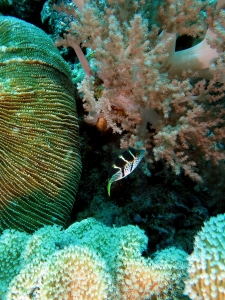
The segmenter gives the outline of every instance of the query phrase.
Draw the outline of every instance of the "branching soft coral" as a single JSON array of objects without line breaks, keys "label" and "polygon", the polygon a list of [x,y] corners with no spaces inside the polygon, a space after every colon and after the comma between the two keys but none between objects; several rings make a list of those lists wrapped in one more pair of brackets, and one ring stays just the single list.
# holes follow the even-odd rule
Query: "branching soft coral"
[{"label": "branching soft coral", "polygon": [[[73,17],[69,22],[68,31],[63,40],[58,40],[58,45],[72,46],[76,50],[73,43],[92,49],[97,73],[93,77],[87,68],[87,76],[78,87],[83,99],[84,107],[87,112],[86,121],[92,124],[96,124],[99,118],[104,118],[115,133],[121,134],[121,147],[152,148],[155,160],[164,159],[167,166],[172,168],[177,175],[183,172],[194,180],[201,181],[203,175],[199,170],[208,163],[218,164],[225,158],[223,143],[225,138],[224,121],[224,92],[225,88],[224,47],[225,36],[224,11],[220,9],[225,5],[225,0],[213,1],[194,1],[168,0],[162,1],[159,11],[159,19],[161,28],[153,24],[149,10],[149,3],[132,0],[128,2],[123,0],[119,1],[87,1],[77,9],[74,5],[60,8]],[[195,36],[205,36],[202,42],[192,48],[175,53],[176,36],[184,34]]]}]

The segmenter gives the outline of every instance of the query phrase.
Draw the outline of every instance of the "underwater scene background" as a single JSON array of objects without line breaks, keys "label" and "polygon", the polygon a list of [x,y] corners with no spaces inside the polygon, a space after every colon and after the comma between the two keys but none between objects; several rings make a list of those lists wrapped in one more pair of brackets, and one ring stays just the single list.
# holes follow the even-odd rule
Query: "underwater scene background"
[{"label": "underwater scene background", "polygon": [[225,203],[224,198],[225,164],[225,0],[218,0],[142,0],[66,0],[30,1],[2,0],[0,7],[0,126],[0,299],[16,300],[37,299],[44,300],[63,299],[128,299],[225,299]]}]

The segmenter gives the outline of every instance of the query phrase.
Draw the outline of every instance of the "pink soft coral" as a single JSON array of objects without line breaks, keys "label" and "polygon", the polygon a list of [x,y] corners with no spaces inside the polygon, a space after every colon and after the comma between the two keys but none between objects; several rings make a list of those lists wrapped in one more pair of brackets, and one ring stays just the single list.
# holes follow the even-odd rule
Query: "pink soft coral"
[{"label": "pink soft coral", "polygon": [[[166,0],[161,2],[162,6],[158,8],[161,21],[162,32],[159,36],[159,28],[150,21],[150,4],[146,1],[142,1],[142,5],[138,5],[138,1],[132,0],[127,6],[127,1],[116,2],[110,0],[97,2],[89,1],[79,10],[74,7],[70,7],[70,12],[74,18],[69,24],[69,31],[64,39],[72,38],[75,44],[91,48],[94,52],[97,75],[102,81],[102,92],[96,97],[96,79],[87,72],[87,76],[78,87],[83,96],[84,107],[88,113],[85,121],[95,124],[99,118],[104,118],[115,133],[122,134],[121,141],[121,147],[152,148],[155,160],[164,159],[167,166],[171,167],[176,174],[180,174],[182,170],[194,180],[201,182],[202,178],[198,168],[209,163],[219,164],[225,157],[223,143],[225,137],[223,100],[225,87],[224,83],[225,37],[225,12],[220,8],[224,6],[225,0],[219,0],[216,7],[208,6],[209,1],[200,1],[188,0],[184,1]],[[194,36],[205,35],[203,41],[194,47],[180,52],[175,52],[175,42],[178,34],[188,34]],[[208,10],[208,20],[206,16],[204,10]],[[60,43],[67,45],[66,39]]]}]

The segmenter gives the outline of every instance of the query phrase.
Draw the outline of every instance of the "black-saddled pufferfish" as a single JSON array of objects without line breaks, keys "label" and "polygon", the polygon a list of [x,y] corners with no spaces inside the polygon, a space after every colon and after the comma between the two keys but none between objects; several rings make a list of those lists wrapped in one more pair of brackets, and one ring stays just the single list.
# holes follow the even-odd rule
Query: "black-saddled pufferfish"
[{"label": "black-saddled pufferfish", "polygon": [[108,186],[107,187],[109,197],[110,195],[110,190],[111,186],[114,181],[117,181],[125,177],[131,173],[138,165],[144,156],[145,152],[145,150],[140,150],[133,148],[129,148],[117,157],[114,161],[111,167],[109,174]]}]

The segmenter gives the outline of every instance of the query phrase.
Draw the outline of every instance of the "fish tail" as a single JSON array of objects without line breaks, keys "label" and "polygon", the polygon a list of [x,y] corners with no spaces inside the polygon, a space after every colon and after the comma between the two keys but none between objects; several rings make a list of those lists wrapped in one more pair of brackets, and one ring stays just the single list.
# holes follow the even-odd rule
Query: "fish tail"
[{"label": "fish tail", "polygon": [[110,196],[110,190],[112,182],[110,179],[108,182],[107,189],[109,198]]}]

